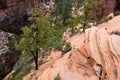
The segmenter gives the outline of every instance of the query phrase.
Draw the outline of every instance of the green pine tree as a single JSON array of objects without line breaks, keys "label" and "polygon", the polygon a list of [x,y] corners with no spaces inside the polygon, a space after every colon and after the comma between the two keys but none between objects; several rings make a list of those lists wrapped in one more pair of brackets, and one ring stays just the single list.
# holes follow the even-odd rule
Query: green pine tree
[{"label": "green pine tree", "polygon": [[85,33],[85,29],[88,25],[89,27],[89,23],[94,22],[98,19],[97,18],[96,13],[100,12],[100,8],[98,8],[98,6],[97,1],[93,0],[84,0],[83,4],[82,2],[81,12],[82,10],[82,15],[79,16],[80,24],[81,22],[83,29],[84,34]]},{"label": "green pine tree", "polygon": [[34,57],[35,67],[36,71],[38,68],[38,55],[41,51],[41,50],[45,48],[49,42],[49,41],[51,37],[50,34],[51,36],[51,30],[52,30],[50,26],[50,15],[45,15],[45,16],[43,15],[41,10],[38,8],[35,9],[35,14],[33,18],[32,19],[34,22],[32,25],[23,27],[22,29],[23,33],[21,36],[21,40],[19,42],[16,46],[16,48],[22,52],[22,55],[27,56],[32,56]]},{"label": "green pine tree", "polygon": [[66,24],[66,22],[70,17],[71,19],[72,12],[72,8],[73,0],[55,0],[55,9],[54,16],[56,17],[55,22],[56,23],[61,24],[59,23]]}]

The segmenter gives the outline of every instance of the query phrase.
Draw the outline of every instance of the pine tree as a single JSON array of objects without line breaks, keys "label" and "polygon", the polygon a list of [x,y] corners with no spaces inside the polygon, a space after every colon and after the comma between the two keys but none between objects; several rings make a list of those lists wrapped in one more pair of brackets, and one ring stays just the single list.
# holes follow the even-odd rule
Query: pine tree
[{"label": "pine tree", "polygon": [[34,22],[32,25],[28,26],[22,28],[23,33],[21,37],[21,39],[17,45],[16,44],[16,48],[22,52],[22,55],[27,56],[32,56],[34,57],[35,67],[36,71],[38,68],[38,55],[41,51],[41,49],[44,49],[47,45],[48,44],[51,37],[50,34],[51,34],[50,19],[50,15],[45,15],[45,16],[43,15],[41,10],[38,8],[35,9],[35,14],[33,18],[32,19]]},{"label": "pine tree", "polygon": [[85,0],[82,4],[82,9],[81,7],[82,15],[79,16],[80,22],[82,24],[83,28],[83,32],[85,33],[85,30],[86,26],[89,26],[89,23],[94,22],[95,22],[97,18],[96,13],[100,12],[100,8],[98,8],[98,6],[97,1],[93,0]]},{"label": "pine tree", "polygon": [[54,14],[56,17],[56,21],[54,22],[59,22],[58,25],[61,21],[63,23],[61,24],[65,24],[67,19],[71,18],[72,12],[72,8],[73,0],[55,0],[55,6],[56,10],[55,10]]}]

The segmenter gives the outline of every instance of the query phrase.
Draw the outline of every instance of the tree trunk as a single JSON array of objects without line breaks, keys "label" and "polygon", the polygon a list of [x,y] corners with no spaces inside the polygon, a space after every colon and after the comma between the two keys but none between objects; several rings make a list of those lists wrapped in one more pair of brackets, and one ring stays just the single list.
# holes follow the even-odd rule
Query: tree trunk
[{"label": "tree trunk", "polygon": [[37,50],[34,56],[35,66],[35,70],[38,70],[38,53]]},{"label": "tree trunk", "polygon": [[86,23],[84,23],[83,28],[83,33],[85,33],[85,29]]},{"label": "tree trunk", "polygon": [[100,69],[99,78],[99,80],[102,80],[102,69]]},{"label": "tree trunk", "polygon": [[74,33],[74,31],[73,22],[72,24],[72,37]]}]

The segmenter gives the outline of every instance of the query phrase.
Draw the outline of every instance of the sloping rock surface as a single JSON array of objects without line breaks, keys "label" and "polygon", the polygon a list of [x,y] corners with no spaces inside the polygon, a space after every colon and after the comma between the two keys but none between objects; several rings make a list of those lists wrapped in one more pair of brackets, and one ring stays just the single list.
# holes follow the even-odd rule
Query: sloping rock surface
[{"label": "sloping rock surface", "polygon": [[[60,80],[120,80],[120,41],[120,37],[119,33],[120,29],[120,25],[119,20],[120,22],[120,16],[117,16],[111,20],[96,27],[91,28],[87,29],[85,34],[78,34],[67,40],[72,43],[71,44],[73,48],[70,52],[67,53],[62,57],[58,59],[53,63],[51,64],[52,66],[53,67],[49,66],[45,68],[47,69],[42,70],[42,74],[40,70],[37,71],[37,74],[33,74],[35,75],[37,80],[54,80],[57,75],[59,74],[59,76]],[[23,80],[36,80],[33,78],[34,76],[29,79],[30,74],[29,74],[23,78],[25,79]],[[44,66],[42,66],[38,68],[40,69]]]}]

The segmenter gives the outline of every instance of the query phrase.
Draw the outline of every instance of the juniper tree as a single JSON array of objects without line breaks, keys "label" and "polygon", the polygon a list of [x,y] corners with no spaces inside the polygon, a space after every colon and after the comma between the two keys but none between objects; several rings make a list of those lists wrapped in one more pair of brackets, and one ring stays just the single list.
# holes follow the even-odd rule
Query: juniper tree
[{"label": "juniper tree", "polygon": [[23,33],[21,36],[21,40],[19,42],[16,46],[17,50],[20,50],[22,53],[22,55],[27,56],[33,56],[35,64],[35,68],[37,71],[38,67],[38,55],[41,51],[41,49],[44,49],[49,42],[51,35],[50,37],[51,32],[50,21],[50,15],[45,15],[45,16],[43,15],[41,10],[38,8],[35,9],[35,14],[33,18],[32,19],[34,22],[32,25],[23,27],[22,29]]}]

